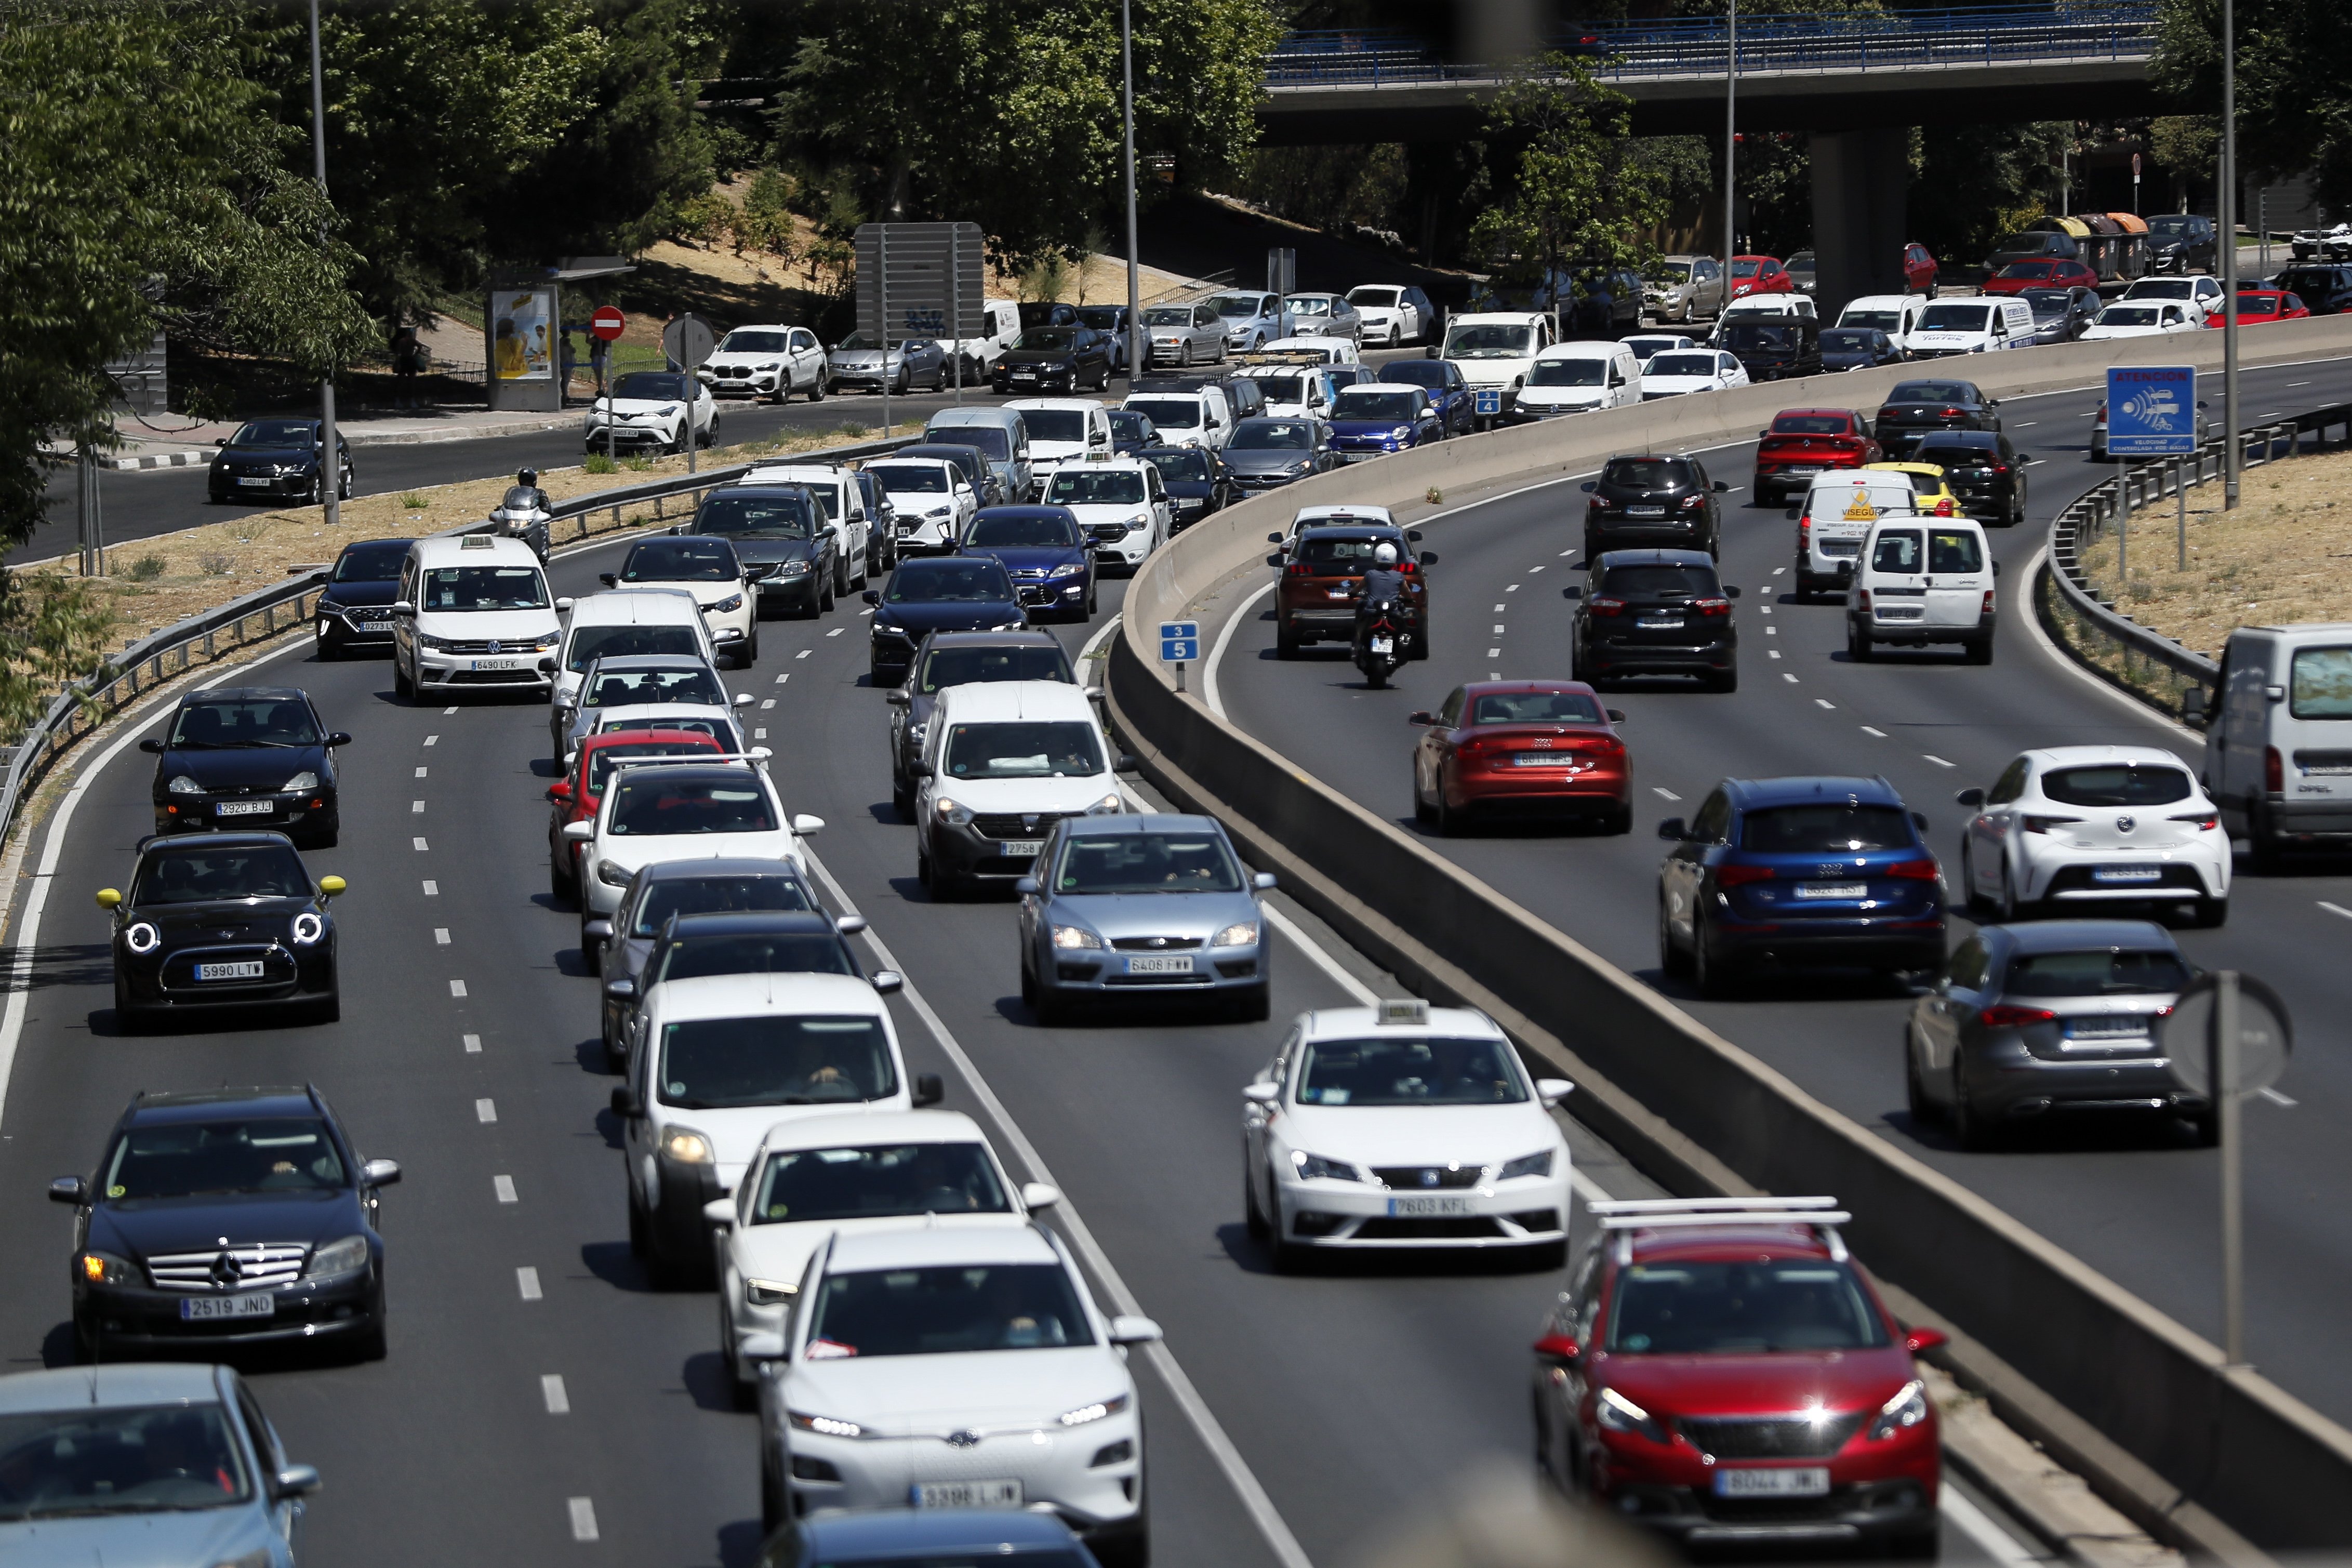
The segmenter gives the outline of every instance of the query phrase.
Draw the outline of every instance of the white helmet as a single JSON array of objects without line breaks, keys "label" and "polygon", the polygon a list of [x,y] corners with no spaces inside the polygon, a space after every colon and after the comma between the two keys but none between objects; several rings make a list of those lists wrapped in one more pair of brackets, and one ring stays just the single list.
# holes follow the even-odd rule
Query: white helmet
[{"label": "white helmet", "polygon": [[1373,554],[1375,563],[1383,567],[1393,566],[1399,558],[1396,547],[1391,542],[1383,542],[1377,545]]}]

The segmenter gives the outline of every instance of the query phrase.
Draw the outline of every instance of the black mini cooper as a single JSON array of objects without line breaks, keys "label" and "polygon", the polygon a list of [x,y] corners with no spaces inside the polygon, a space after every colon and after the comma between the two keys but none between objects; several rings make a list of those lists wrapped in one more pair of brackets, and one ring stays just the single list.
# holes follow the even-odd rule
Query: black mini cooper
[{"label": "black mini cooper", "polygon": [[340,1018],[335,928],[328,903],[346,887],[340,876],[313,879],[289,838],[277,832],[240,832],[189,839],[157,836],[142,840],[128,898],[115,888],[100,890],[96,901],[111,914],[115,1009],[118,1026],[128,1033],[165,1016],[230,1007],[263,1005],[295,1008],[324,1023]]}]

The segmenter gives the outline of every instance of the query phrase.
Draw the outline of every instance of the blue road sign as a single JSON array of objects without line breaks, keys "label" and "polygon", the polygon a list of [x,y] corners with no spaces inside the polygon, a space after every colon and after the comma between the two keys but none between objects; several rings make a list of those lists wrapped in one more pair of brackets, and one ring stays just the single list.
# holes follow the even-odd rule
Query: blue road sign
[{"label": "blue road sign", "polygon": [[1160,657],[1164,662],[1196,662],[1201,658],[1199,624],[1192,622],[1160,623]]},{"label": "blue road sign", "polygon": [[2116,457],[2190,456],[2198,450],[2195,369],[2188,366],[2119,366],[2107,369],[2107,450]]}]

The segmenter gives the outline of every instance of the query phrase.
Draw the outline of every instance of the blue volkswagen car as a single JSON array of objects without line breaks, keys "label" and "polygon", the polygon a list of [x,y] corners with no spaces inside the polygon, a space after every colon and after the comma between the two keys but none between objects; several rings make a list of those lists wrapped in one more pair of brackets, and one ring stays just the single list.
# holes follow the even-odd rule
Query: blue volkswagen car
[{"label": "blue volkswagen car", "polygon": [[1415,385],[1424,390],[1447,436],[1471,433],[1474,413],[1474,397],[1458,363],[1447,359],[1394,360],[1379,368],[1378,378],[1381,382]]},{"label": "blue volkswagen car", "polygon": [[1335,397],[1330,416],[1334,446],[1344,462],[1356,462],[1443,440],[1445,431],[1425,392],[1419,387],[1383,382],[1364,382],[1339,389]]},{"label": "blue volkswagen car", "polygon": [[1689,822],[1672,817],[1659,824],[1659,836],[1673,846],[1659,871],[1660,966],[1670,975],[1688,975],[1709,997],[1727,994],[1742,981],[1770,973],[1839,967],[1898,976],[1939,970],[1945,958],[1947,910],[1939,869],[1923,837],[1927,825],[1884,778],[1793,777],[1721,782]]},{"label": "blue volkswagen car", "polygon": [[978,511],[962,538],[959,552],[965,556],[994,558],[1003,565],[1033,620],[1049,616],[1083,622],[1091,618],[1096,609],[1096,582],[1092,553],[1074,512],[1064,506],[1024,505],[988,508]]}]

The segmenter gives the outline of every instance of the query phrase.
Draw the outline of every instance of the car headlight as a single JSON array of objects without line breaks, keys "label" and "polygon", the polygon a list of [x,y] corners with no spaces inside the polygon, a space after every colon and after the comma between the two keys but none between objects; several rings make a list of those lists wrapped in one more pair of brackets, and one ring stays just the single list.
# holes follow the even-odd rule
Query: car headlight
[{"label": "car headlight", "polygon": [[169,792],[175,795],[196,795],[204,793],[203,786],[190,775],[175,775],[168,784]]},{"label": "car headlight", "polygon": [[1130,1396],[1120,1394],[1107,1400],[1095,1402],[1064,1413],[1058,1418],[1058,1424],[1066,1427],[1081,1426],[1103,1419],[1124,1411],[1129,1405]]},{"label": "car headlight", "polygon": [[1258,940],[1258,926],[1255,921],[1245,921],[1231,924],[1218,931],[1208,945],[1213,948],[1223,948],[1254,945]]},{"label": "car headlight", "polygon": [[718,613],[732,613],[741,609],[744,603],[743,595],[737,594],[729,596],[710,607]]},{"label": "car headlight", "polygon": [[793,1411],[788,1413],[789,1423],[795,1428],[823,1436],[853,1439],[862,1436],[865,1430],[858,1423]]},{"label": "car headlight", "polygon": [[562,642],[562,632],[558,630],[541,635],[529,645],[535,651],[551,651]]},{"label": "car headlight", "polygon": [[1085,815],[1091,816],[1121,814],[1128,808],[1122,795],[1115,792],[1107,795],[1087,806]]},{"label": "car headlight", "polygon": [[777,575],[783,577],[803,577],[809,575],[812,570],[812,564],[805,560],[792,560],[781,563],[777,570]]},{"label": "car headlight", "polygon": [[363,1235],[352,1235],[316,1248],[304,1270],[304,1278],[320,1278],[352,1272],[366,1267],[370,1260],[370,1251],[367,1239]]},{"label": "car headlight", "polygon": [[1148,528],[1150,521],[1150,515],[1147,512],[1137,514],[1123,521],[1123,527],[1130,532]]},{"label": "car headlight", "polygon": [[138,1282],[141,1276],[136,1266],[122,1258],[105,1252],[93,1250],[81,1253],[76,1262],[85,1283],[112,1285]]},{"label": "car headlight", "polygon": [[315,790],[320,787],[320,779],[316,771],[305,770],[290,777],[282,787],[281,792],[294,794]]},{"label": "car headlight", "polygon": [[687,1128],[674,1127],[664,1135],[661,1145],[661,1154],[676,1163],[697,1165],[711,1163],[713,1160],[711,1145],[705,1135]]},{"label": "car headlight", "polygon": [[666,418],[673,416],[678,413],[678,406],[673,404],[665,405],[656,411],[656,416]]},{"label": "car headlight", "polygon": [[1884,1440],[1925,1420],[1929,1412],[1923,1382],[1916,1379],[1908,1383],[1885,1404],[1870,1432],[1871,1440]]},{"label": "car headlight", "polygon": [[595,868],[598,879],[606,885],[618,888],[626,886],[633,873],[628,869],[608,859],[599,859]]},{"label": "car headlight", "polygon": [[1066,563],[1053,568],[1045,574],[1047,580],[1060,580],[1077,575],[1085,569],[1081,563]]},{"label": "car headlight", "polygon": [[935,799],[933,810],[938,820],[944,825],[959,826],[968,825],[972,819],[972,814],[969,808],[950,797],[942,796]]},{"label": "car headlight", "polygon": [[1390,433],[1391,438],[1401,441],[1409,438],[1412,433],[1412,427],[1401,426],[1396,427]]},{"label": "car headlight", "polygon": [[415,633],[415,640],[420,647],[430,650],[443,650],[451,646],[450,640],[420,631]]},{"label": "car headlight", "polygon": [[743,1282],[745,1301],[749,1306],[770,1307],[784,1304],[798,1293],[799,1286],[794,1283],[772,1281],[746,1277]]},{"label": "car headlight", "polygon": [[1067,950],[1099,950],[1105,945],[1101,938],[1090,931],[1081,927],[1055,924],[1051,927],[1051,940],[1055,948]]},{"label": "car headlight", "polygon": [[1531,1177],[1548,1177],[1552,1171],[1555,1152],[1549,1150],[1509,1161],[1499,1169],[1496,1180],[1507,1180]]},{"label": "car headlight", "polygon": [[291,940],[299,945],[313,945],[322,939],[324,931],[323,920],[318,913],[305,910],[297,914],[291,923]]},{"label": "car headlight", "polygon": [[1303,475],[1307,472],[1310,465],[1310,459],[1302,459],[1280,470],[1286,475]]},{"label": "car headlight", "polygon": [[1643,1408],[1612,1389],[1603,1388],[1596,1403],[1596,1415],[1599,1424],[1606,1430],[1638,1436],[1663,1446],[1670,1443],[1664,1426]]},{"label": "car headlight", "polygon": [[125,945],[134,953],[142,955],[153,952],[160,944],[160,932],[152,924],[142,921],[131,925],[124,933]]},{"label": "car headlight", "polygon": [[1348,1163],[1294,1150],[1289,1157],[1300,1179],[1323,1179],[1360,1183],[1362,1179],[1355,1167]]}]

